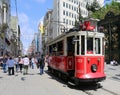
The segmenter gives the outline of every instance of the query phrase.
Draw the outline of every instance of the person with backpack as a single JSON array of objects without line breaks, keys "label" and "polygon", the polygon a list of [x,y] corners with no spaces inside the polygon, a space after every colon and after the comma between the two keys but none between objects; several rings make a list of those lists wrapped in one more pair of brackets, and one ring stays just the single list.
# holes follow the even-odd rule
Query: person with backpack
[{"label": "person with backpack", "polygon": [[6,73],[8,68],[7,67],[6,63],[8,59],[8,57],[9,56],[5,55],[3,57],[3,72]]},{"label": "person with backpack", "polygon": [[40,74],[41,76],[44,72],[45,60],[44,56],[42,54],[41,57],[38,61],[39,66],[40,70]]}]

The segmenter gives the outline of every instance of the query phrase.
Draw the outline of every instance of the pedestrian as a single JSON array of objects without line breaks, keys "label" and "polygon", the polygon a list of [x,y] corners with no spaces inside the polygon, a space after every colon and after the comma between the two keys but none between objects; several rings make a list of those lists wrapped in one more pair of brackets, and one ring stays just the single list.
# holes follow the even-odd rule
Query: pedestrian
[{"label": "pedestrian", "polygon": [[32,57],[31,61],[31,65],[32,69],[34,69],[35,63],[35,57]]},{"label": "pedestrian", "polygon": [[18,73],[19,65],[18,61],[18,57],[16,57],[15,59],[14,57],[15,63],[16,72]]},{"label": "pedestrian", "polygon": [[21,56],[18,57],[18,62],[20,70],[21,74],[22,72],[23,64],[23,60]]},{"label": "pedestrian", "polygon": [[41,76],[44,72],[45,60],[44,56],[42,54],[40,59],[39,62],[40,66],[39,64],[40,70],[40,74]]},{"label": "pedestrian", "polygon": [[38,57],[37,60],[37,65],[36,63],[37,69],[39,69],[40,65],[40,59],[42,58]]},{"label": "pedestrian", "polygon": [[7,71],[7,67],[6,63],[8,59],[8,57],[9,56],[5,55],[3,57],[3,72],[6,73]]},{"label": "pedestrian", "polygon": [[32,67],[32,57],[29,57],[29,65],[31,69]]},{"label": "pedestrian", "polygon": [[6,63],[8,67],[8,75],[14,75],[14,68],[15,62],[11,56],[7,61]]},{"label": "pedestrian", "polygon": [[0,57],[0,66],[2,70],[3,67],[3,57]]},{"label": "pedestrian", "polygon": [[25,75],[28,74],[28,69],[29,63],[29,59],[26,54],[25,57],[23,59],[24,70],[23,74]]}]

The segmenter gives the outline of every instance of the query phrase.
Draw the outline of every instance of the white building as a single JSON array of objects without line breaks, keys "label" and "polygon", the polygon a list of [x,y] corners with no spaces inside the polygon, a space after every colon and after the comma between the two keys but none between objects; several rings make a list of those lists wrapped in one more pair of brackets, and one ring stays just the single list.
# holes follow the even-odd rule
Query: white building
[{"label": "white building", "polygon": [[[51,20],[53,24],[54,28],[53,26],[53,38],[59,35],[63,32],[65,32],[63,31],[71,28],[74,27],[75,23],[75,20],[78,20],[79,14],[78,16],[79,10],[79,5],[80,7],[82,16],[84,17],[88,16],[88,11],[86,9],[86,5],[87,3],[91,4],[94,0],[53,0],[54,2],[53,1],[54,6],[53,4],[53,9],[52,20]],[[98,0],[101,6],[103,6],[104,2],[104,0]]]},{"label": "white building", "polygon": [[54,25],[52,20],[53,20],[52,14],[53,16],[53,10],[51,9],[49,10],[48,10],[44,17],[44,22],[43,20],[44,24],[44,33],[42,35],[42,45],[43,53],[44,53],[48,52],[46,50],[48,49],[45,49],[45,46],[46,42],[53,38],[53,33],[54,35],[53,30],[53,25]]}]

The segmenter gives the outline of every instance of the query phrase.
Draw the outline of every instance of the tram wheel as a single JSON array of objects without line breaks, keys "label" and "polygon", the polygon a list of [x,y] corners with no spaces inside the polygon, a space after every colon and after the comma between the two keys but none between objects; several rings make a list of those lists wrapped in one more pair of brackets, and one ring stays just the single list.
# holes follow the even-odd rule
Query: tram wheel
[{"label": "tram wheel", "polygon": [[58,77],[62,78],[60,77],[62,76],[60,72],[58,73]]}]

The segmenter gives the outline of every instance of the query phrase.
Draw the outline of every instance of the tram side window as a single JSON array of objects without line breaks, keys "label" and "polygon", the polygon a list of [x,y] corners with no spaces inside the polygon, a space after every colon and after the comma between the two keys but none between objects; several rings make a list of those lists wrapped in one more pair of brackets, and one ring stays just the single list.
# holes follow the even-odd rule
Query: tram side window
[{"label": "tram side window", "polygon": [[84,55],[85,53],[85,37],[83,36],[81,36],[81,54]]},{"label": "tram side window", "polygon": [[58,51],[57,49],[57,55],[63,55],[63,41],[61,41],[57,43],[57,47]]},{"label": "tram side window", "polygon": [[52,55],[52,46],[49,46],[49,55]]},{"label": "tram side window", "polygon": [[96,54],[100,54],[100,38],[95,38],[95,52]]},{"label": "tram side window", "polygon": [[104,56],[105,52],[105,40],[106,39],[102,38],[102,53]]},{"label": "tram side window", "polygon": [[[79,45],[80,47],[79,42],[78,40],[77,42],[77,55],[79,55]],[[77,36],[77,38],[79,41],[79,36]]]},{"label": "tram side window", "polygon": [[49,47],[50,49],[49,48],[50,55],[55,56],[53,55],[57,55],[56,54],[57,49],[56,44],[54,44]]},{"label": "tram side window", "polygon": [[93,51],[93,38],[89,37],[87,39],[87,51],[88,53],[92,53]]},{"label": "tram side window", "polygon": [[68,37],[67,40],[67,55],[70,56],[74,56],[74,51],[73,38],[75,36],[70,36],[72,37]]}]

